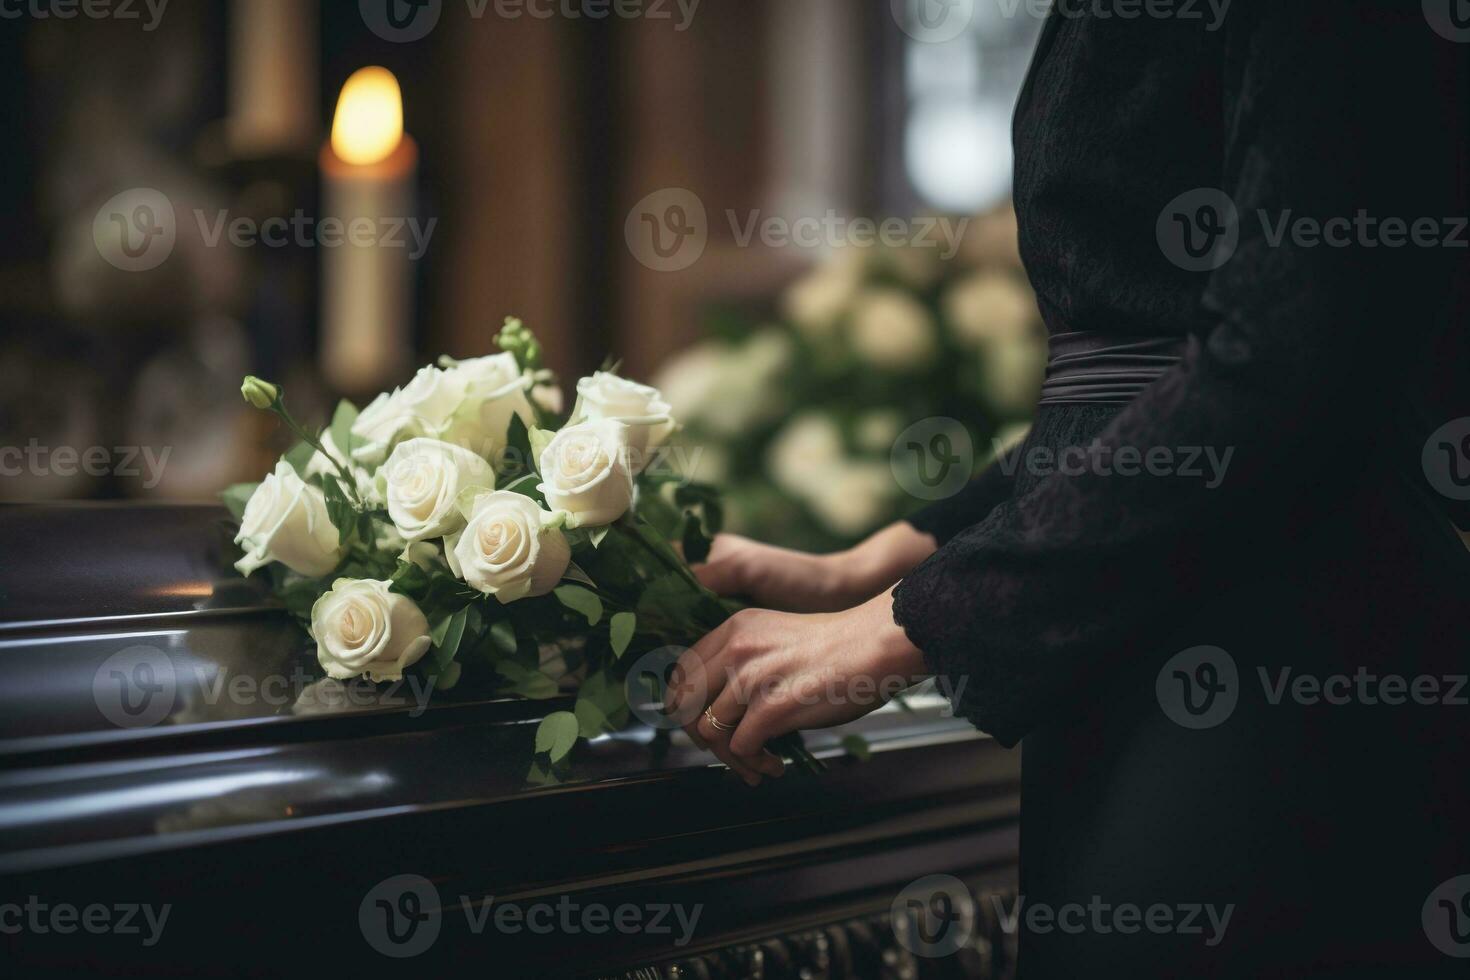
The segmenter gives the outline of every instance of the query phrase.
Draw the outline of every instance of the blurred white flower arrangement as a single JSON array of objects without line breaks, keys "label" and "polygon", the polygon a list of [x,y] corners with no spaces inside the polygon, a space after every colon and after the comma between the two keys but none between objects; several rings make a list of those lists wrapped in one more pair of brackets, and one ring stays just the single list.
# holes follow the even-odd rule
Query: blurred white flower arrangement
[{"label": "blurred white flower arrangement", "polygon": [[816,550],[844,546],[924,505],[900,487],[888,463],[894,440],[911,424],[930,417],[956,418],[971,432],[976,473],[994,459],[994,447],[1015,441],[1029,422],[1044,374],[1047,352],[1045,332],[1017,253],[1015,215],[1009,208],[974,219],[956,258],[943,262],[935,249],[842,248],[788,287],[777,300],[775,321],[721,310],[710,317],[710,337],[666,362],[656,382],[685,427],[678,440],[698,455],[699,478],[725,486],[730,527],[768,540]]}]

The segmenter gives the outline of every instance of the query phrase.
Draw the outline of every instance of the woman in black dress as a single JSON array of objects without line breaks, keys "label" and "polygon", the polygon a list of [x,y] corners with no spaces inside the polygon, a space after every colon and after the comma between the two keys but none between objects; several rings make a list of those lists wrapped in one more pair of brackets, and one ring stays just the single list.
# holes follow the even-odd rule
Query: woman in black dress
[{"label": "woman in black dress", "polygon": [[[1470,558],[1452,525],[1452,499],[1426,480],[1420,453],[1435,427],[1468,414],[1465,346],[1467,208],[1466,65],[1470,50],[1416,3],[1352,0],[1235,0],[1223,22],[1148,14],[1191,5],[1127,5],[1138,17],[1102,16],[1098,4],[1068,4],[1049,18],[1014,118],[1021,250],[1052,340],[1052,366],[1032,433],[1007,468],[993,467],[966,490],[840,556],[815,557],[723,537],[699,575],[713,588],[770,607],[738,615],[685,656],[685,668],[706,670],[709,713],[689,730],[751,783],[781,770],[763,744],[786,731],[841,723],[876,707],[876,699],[792,697],[866,678],[942,676],[961,713],[1007,746],[1025,740],[1021,890],[1028,904],[1231,905],[1224,937],[1144,930],[1022,933],[1022,971],[1028,976],[1253,975],[1386,969],[1403,976],[1464,968],[1439,947],[1470,938],[1470,898],[1429,901],[1437,886],[1470,871],[1470,709],[1454,678],[1470,672],[1464,613],[1470,593]],[[1207,450],[1228,463],[1221,480],[1183,464]],[[1075,452],[1065,474],[1037,464],[1069,446]]]}]

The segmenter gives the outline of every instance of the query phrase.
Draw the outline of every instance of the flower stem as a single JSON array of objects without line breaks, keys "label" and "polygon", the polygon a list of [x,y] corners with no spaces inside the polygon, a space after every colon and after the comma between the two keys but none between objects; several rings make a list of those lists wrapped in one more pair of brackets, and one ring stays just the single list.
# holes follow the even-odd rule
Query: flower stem
[{"label": "flower stem", "polygon": [[335,456],[327,451],[318,438],[301,426],[294,418],[284,404],[283,395],[278,393],[269,410],[278,415],[293,432],[315,450],[323,455],[333,466],[341,479],[342,484],[360,513],[368,510],[357,490],[356,481],[346,469],[343,463],[337,460]]}]

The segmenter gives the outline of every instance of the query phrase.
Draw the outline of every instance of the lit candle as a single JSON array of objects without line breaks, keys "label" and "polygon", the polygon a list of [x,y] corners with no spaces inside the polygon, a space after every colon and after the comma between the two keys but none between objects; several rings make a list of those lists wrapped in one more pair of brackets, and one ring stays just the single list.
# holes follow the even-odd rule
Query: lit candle
[{"label": "lit candle", "polygon": [[[401,91],[392,73],[378,66],[356,71],[345,83],[336,109],[330,140],[320,154],[324,185],[322,362],[326,381],[345,394],[364,395],[388,386],[406,370],[411,354],[412,266],[404,226],[411,217],[418,152],[414,141],[404,131]],[[335,219],[337,235],[327,236],[325,221]]]}]

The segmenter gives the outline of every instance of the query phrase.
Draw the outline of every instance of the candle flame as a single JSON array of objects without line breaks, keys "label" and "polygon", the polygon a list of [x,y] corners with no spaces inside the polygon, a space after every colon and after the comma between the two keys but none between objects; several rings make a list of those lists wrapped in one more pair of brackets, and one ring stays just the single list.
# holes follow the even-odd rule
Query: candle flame
[{"label": "candle flame", "polygon": [[381,162],[391,155],[403,139],[403,113],[400,87],[394,75],[385,68],[374,66],[361,69],[350,76],[344,85],[336,108],[331,135],[331,146],[338,158],[352,165],[371,165]]}]

